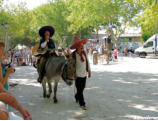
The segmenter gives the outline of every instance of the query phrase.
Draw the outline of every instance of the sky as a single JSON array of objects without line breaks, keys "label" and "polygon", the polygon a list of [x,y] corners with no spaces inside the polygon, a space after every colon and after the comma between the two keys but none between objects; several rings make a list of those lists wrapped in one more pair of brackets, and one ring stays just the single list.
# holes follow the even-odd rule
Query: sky
[{"label": "sky", "polygon": [[14,5],[16,5],[21,2],[26,2],[28,9],[32,9],[42,4],[47,3],[48,0],[4,0],[4,4],[10,5],[9,6],[13,4]]}]

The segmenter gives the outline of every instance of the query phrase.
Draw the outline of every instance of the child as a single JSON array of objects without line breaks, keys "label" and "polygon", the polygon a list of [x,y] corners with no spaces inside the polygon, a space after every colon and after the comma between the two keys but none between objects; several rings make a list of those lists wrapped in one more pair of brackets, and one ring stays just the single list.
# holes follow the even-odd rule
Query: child
[{"label": "child", "polygon": [[116,47],[113,52],[113,55],[115,59],[116,61],[118,57],[118,53]]}]

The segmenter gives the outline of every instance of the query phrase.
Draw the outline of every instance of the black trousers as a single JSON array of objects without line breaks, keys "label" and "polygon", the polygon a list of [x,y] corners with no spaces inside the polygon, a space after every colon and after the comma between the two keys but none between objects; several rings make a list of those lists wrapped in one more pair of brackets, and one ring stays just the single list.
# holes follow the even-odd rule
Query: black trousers
[{"label": "black trousers", "polygon": [[76,92],[75,97],[76,101],[78,101],[80,105],[81,106],[85,106],[85,104],[83,92],[86,85],[86,77],[82,78],[83,77],[77,77],[76,81],[75,79],[75,85],[77,90],[77,94]]}]

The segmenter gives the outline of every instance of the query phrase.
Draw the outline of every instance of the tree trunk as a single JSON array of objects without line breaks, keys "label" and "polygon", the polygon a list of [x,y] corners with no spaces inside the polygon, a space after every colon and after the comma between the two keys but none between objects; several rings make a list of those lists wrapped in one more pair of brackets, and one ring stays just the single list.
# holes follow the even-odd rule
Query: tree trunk
[{"label": "tree trunk", "polygon": [[118,40],[115,40],[115,48],[118,49]]},{"label": "tree trunk", "polygon": [[109,33],[112,37],[114,39],[114,43],[117,50],[118,48],[118,42],[119,38],[116,37],[112,30],[110,30]]},{"label": "tree trunk", "polygon": [[98,31],[100,30],[96,29],[97,33],[97,40],[99,40],[99,36]]}]

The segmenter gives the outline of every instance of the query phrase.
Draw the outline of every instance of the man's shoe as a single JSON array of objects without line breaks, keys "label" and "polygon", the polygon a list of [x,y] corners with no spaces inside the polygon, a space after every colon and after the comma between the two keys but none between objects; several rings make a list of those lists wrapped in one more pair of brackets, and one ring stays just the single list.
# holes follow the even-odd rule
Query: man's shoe
[{"label": "man's shoe", "polygon": [[42,79],[38,77],[37,81],[40,83],[42,83]]},{"label": "man's shoe", "polygon": [[83,110],[87,110],[87,108],[84,104],[84,106],[80,106],[81,109]]}]

